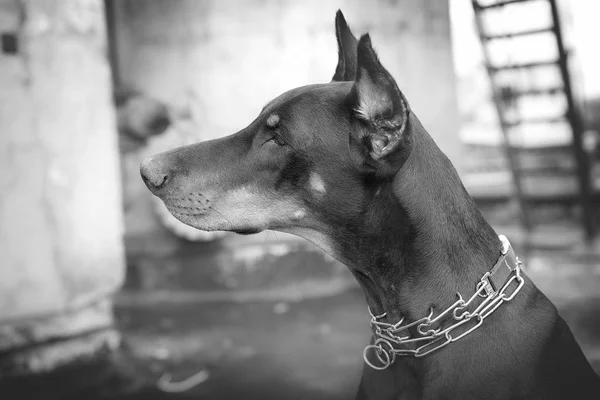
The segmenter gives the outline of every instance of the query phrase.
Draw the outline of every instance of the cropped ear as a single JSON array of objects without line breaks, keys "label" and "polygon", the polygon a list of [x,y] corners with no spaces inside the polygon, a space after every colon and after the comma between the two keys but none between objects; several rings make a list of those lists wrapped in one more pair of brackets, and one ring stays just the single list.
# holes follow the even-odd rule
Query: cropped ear
[{"label": "cropped ear", "polygon": [[354,116],[361,121],[364,127],[363,141],[371,158],[377,161],[382,159],[397,149],[402,141],[409,115],[410,109],[408,103],[390,74],[381,64],[375,52],[372,47],[370,38],[368,34],[361,36],[357,49],[357,76],[354,84],[353,93]]},{"label": "cropped ear", "polygon": [[357,53],[357,39],[352,33],[340,9],[336,14],[335,22],[337,43],[338,43],[338,63],[332,81],[350,81],[354,80],[356,75]]}]

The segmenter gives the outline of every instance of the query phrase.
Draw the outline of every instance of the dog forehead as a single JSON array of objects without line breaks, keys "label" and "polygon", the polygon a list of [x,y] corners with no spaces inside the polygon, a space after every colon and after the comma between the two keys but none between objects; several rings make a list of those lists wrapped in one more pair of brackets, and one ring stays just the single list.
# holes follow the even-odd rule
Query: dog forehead
[{"label": "dog forehead", "polygon": [[332,82],[325,84],[315,84],[299,87],[285,92],[268,103],[264,108],[262,113],[268,115],[277,114],[280,109],[287,108],[294,105],[302,105],[304,106],[313,104],[316,106],[321,105],[329,100],[334,100],[346,95],[349,91],[351,87],[348,82]]}]

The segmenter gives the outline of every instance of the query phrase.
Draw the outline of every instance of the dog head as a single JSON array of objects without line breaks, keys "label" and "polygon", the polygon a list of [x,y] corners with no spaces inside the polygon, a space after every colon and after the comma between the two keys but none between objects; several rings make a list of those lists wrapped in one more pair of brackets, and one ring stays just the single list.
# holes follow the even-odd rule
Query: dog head
[{"label": "dog head", "polygon": [[339,56],[332,82],[299,87],[284,93],[267,104],[257,117],[245,128],[230,136],[179,148],[151,157],[141,164],[141,174],[148,188],[163,201],[171,213],[182,222],[202,230],[221,230],[252,234],[267,229],[291,232],[309,239],[323,247],[340,225],[361,227],[366,218],[374,218],[367,209],[378,197],[387,196],[381,189],[399,170],[410,153],[412,142],[409,105],[390,74],[381,64],[373,48],[368,34],[356,40],[339,10],[335,22]]}]

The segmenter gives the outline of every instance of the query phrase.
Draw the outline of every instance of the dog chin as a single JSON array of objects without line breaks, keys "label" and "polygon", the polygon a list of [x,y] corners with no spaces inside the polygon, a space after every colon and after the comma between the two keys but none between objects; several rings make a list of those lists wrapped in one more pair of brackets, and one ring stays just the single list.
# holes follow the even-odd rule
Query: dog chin
[{"label": "dog chin", "polygon": [[182,213],[167,207],[169,211],[176,219],[185,224],[199,230],[206,231],[213,231],[224,230],[219,227],[215,226],[216,224],[212,224],[205,218],[205,214],[188,214]]},{"label": "dog chin", "polygon": [[242,226],[233,226],[226,221],[216,220],[209,215],[205,214],[184,214],[171,209],[169,209],[170,213],[179,221],[187,225],[202,231],[227,231],[236,233],[242,235],[249,235],[259,233],[265,230],[265,228]]}]

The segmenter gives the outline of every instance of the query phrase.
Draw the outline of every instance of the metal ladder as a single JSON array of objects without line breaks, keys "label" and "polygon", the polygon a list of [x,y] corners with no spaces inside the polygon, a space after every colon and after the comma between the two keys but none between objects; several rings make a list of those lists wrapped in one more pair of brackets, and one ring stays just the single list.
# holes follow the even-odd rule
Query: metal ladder
[{"label": "metal ladder", "polygon": [[[591,240],[594,234],[594,224],[592,204],[592,191],[590,175],[590,164],[582,142],[583,124],[575,104],[569,72],[567,58],[556,0],[471,0],[474,9],[476,26],[483,49],[484,62],[491,82],[492,94],[502,134],[502,147],[508,162],[514,185],[514,196],[519,208],[522,225],[528,233],[533,229],[528,197],[523,184],[524,176],[535,171],[523,167],[521,153],[523,149],[513,144],[515,128],[534,123],[558,124],[566,122],[570,128],[571,140],[568,150],[574,157],[575,168],[566,173],[576,174],[581,211],[581,223],[586,239]],[[548,60],[538,60],[526,62],[512,62],[502,65],[494,65],[490,48],[493,43],[504,40],[519,40],[533,35],[551,35],[555,39],[557,58]],[[507,7],[515,7],[519,3],[535,3],[546,3],[544,7],[550,15],[545,17],[550,21],[549,25],[533,29],[495,33],[491,33],[486,24],[486,14],[499,11]],[[518,115],[519,99],[525,96],[557,96],[564,96],[566,110],[559,115],[540,118],[524,118]],[[530,73],[544,67],[557,69],[560,76],[560,83],[552,86],[535,86],[524,89],[504,84],[498,83],[498,74]],[[530,16],[535,19],[535,15]]]}]

